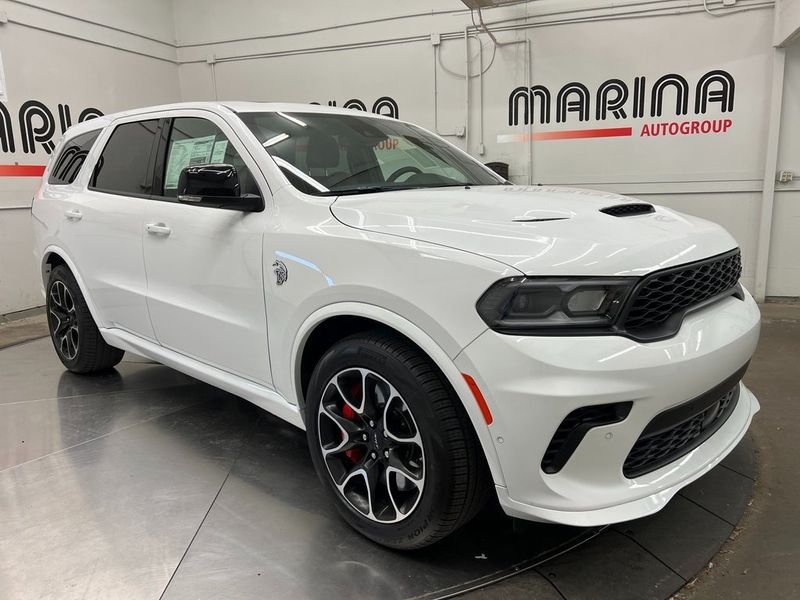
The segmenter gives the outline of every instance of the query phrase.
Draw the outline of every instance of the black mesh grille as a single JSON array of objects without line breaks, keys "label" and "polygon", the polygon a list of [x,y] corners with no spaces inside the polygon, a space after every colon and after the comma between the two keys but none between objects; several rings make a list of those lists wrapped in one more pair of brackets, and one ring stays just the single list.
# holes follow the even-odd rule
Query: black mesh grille
[{"label": "black mesh grille", "polygon": [[[736,384],[720,396],[715,388],[714,393],[716,398],[711,397],[711,404],[707,395],[656,417],[635,444],[626,459],[623,468],[623,474],[630,479],[651,472],[680,458],[701,444],[723,425],[735,408],[739,395],[738,378]],[[670,423],[668,427],[663,427],[665,421],[675,421],[669,414],[673,411],[682,417],[680,421]]]},{"label": "black mesh grille", "polygon": [[561,423],[557,429],[544,455],[541,465],[544,472],[551,474],[560,471],[574,452],[587,432],[594,427],[620,422],[626,418],[632,406],[632,402],[620,402],[620,403],[597,405],[582,407],[570,412]]},{"label": "black mesh grille", "polygon": [[636,203],[634,204],[625,204],[608,207],[602,209],[599,211],[612,216],[623,217],[652,213],[656,211],[652,205],[643,203]]},{"label": "black mesh grille", "polygon": [[734,290],[741,275],[741,263],[739,250],[710,259],[654,273],[645,277],[634,292],[622,325],[626,331],[633,336],[646,337],[650,334],[657,334],[667,327],[671,318],[681,319],[686,310],[722,294]]}]

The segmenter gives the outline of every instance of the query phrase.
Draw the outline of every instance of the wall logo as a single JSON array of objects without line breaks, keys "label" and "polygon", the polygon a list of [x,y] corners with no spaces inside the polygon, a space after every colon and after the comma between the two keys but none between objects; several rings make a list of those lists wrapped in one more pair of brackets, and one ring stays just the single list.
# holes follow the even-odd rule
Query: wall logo
[{"label": "wall logo", "polygon": [[[371,112],[375,114],[379,114],[393,118],[399,118],[399,108],[397,102],[392,98],[388,96],[384,96],[377,99],[372,105]],[[361,111],[368,112],[367,105],[361,99],[353,98],[346,101],[341,108],[347,108]],[[326,105],[333,107],[337,106],[336,100],[329,100]],[[319,102],[311,102],[311,104],[319,105]]]},{"label": "wall logo", "polygon": [[[55,147],[53,139],[56,135],[56,120],[52,111],[43,103],[37,100],[28,100],[21,105],[17,115],[18,130],[16,130],[11,114],[6,105],[0,103],[0,149],[5,153],[15,153],[17,149],[17,138],[21,143],[21,151],[26,154],[35,154],[39,146],[48,154],[52,153]],[[71,107],[66,104],[57,104],[58,126],[62,135],[73,123]],[[78,115],[77,122],[81,122],[104,115],[99,109],[90,107],[81,111]]]},{"label": "wall logo", "polygon": [[[621,121],[629,119],[660,118],[666,114],[684,117],[692,110],[694,116],[701,117],[712,109],[724,114],[734,111],[735,81],[729,71],[713,70],[704,74],[692,85],[681,74],[671,73],[662,76],[649,85],[645,76],[635,76],[631,86],[620,78],[608,79],[592,91],[585,84],[578,82],[567,83],[554,93],[547,86],[517,87],[510,92],[508,102],[508,126],[575,122],[587,123],[593,120],[600,123],[610,120]],[[644,123],[639,131],[639,137],[652,137],[664,135],[688,135],[726,132],[734,124],[731,118],[711,119],[699,119]],[[633,126],[622,127],[588,128],[565,131],[535,132],[532,139],[548,140],[602,137],[624,137],[633,135]],[[529,135],[498,135],[498,141],[528,141]]]}]

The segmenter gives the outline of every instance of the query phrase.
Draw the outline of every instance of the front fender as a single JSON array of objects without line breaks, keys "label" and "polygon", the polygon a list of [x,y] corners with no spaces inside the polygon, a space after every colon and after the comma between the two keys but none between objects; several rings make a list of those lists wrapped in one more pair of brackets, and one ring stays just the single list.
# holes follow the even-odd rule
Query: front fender
[{"label": "front fender", "polygon": [[323,307],[311,314],[301,325],[294,340],[291,354],[292,396],[299,400],[302,394],[301,373],[301,358],[305,345],[314,329],[327,319],[337,316],[355,316],[367,318],[380,323],[395,330],[408,338],[421,348],[442,372],[458,396],[472,424],[486,459],[495,484],[505,486],[504,479],[492,439],[491,426],[486,424],[481,411],[463,376],[447,352],[419,327],[400,315],[379,306],[356,302],[340,302]]}]

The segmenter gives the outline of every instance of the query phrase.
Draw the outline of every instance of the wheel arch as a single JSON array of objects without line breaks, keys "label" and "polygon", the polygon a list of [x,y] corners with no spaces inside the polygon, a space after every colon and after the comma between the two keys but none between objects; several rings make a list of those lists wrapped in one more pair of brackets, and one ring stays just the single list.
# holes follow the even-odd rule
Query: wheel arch
[{"label": "wheel arch", "polygon": [[314,367],[326,350],[339,339],[356,332],[377,328],[382,328],[392,332],[413,344],[433,362],[445,378],[459,399],[468,416],[496,485],[505,485],[489,426],[485,423],[481,410],[463,376],[451,358],[427,333],[402,316],[381,307],[353,302],[344,302],[327,306],[309,316],[298,331],[293,348],[291,366],[293,394],[297,400],[301,416],[304,415],[306,390]]},{"label": "wheel arch", "polygon": [[97,308],[79,271],[74,263],[66,252],[60,247],[51,245],[46,248],[42,254],[42,259],[40,267],[45,294],[47,294],[47,285],[50,272],[57,266],[64,265],[70,270],[78,285],[86,303],[91,315],[98,327],[102,327]]}]

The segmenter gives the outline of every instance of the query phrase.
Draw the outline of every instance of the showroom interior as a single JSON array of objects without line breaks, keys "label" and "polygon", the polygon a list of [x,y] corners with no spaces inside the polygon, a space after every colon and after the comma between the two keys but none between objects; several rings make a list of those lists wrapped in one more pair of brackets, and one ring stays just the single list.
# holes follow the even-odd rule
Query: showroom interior
[{"label": "showroom interior", "polygon": [[[800,27],[800,0],[440,0],[433,2],[190,0],[0,0],[0,598],[374,598],[635,599],[800,598],[800,468],[796,427],[800,425]],[[434,545],[406,552],[382,547],[355,532],[340,518],[315,474],[303,431],[223,387],[128,351],[116,367],[92,377],[68,372],[54,351],[45,307],[47,274],[34,239],[31,205],[66,130],[124,110],[186,102],[224,106],[235,101],[300,103],[373,114],[419,125],[492,168],[509,186],[590,188],[720,224],[742,251],[740,284],[761,310],[760,340],[743,379],[762,407],[741,440],[654,513],[631,520],[569,525],[510,517],[493,496],[470,522]],[[282,277],[270,259],[264,265],[265,278],[289,286],[300,278],[294,262]]]}]

